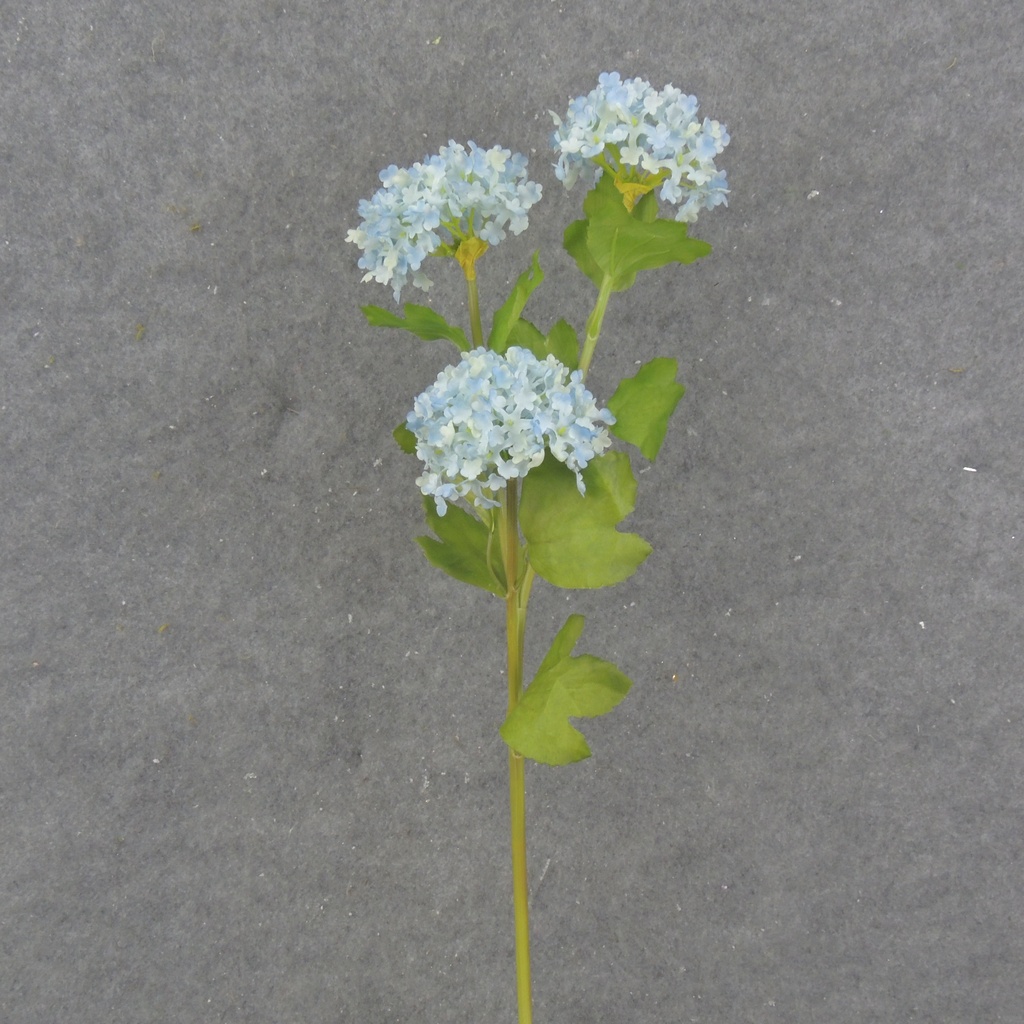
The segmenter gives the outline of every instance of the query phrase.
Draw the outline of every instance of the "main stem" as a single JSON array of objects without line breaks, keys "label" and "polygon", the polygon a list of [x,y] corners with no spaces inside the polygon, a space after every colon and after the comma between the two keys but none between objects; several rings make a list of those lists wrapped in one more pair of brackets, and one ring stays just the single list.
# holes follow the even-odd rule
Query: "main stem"
[{"label": "main stem", "polygon": [[[508,713],[516,708],[523,693],[523,660],[526,612],[534,572],[522,550],[518,524],[518,481],[513,479],[508,482],[504,493],[500,523],[502,552],[507,584],[506,606]],[[525,762],[522,755],[509,748],[509,780],[516,972],[519,1024],[532,1024],[532,1006],[529,921],[529,902],[525,818]],[[579,367],[585,377],[595,350],[612,290],[612,277],[604,275],[594,307],[587,321],[585,339]],[[471,329],[475,345],[482,345],[482,337],[475,273],[467,275]]]},{"label": "main stem", "polygon": [[[519,566],[522,561],[518,522],[518,483],[515,479],[508,481],[503,500],[501,523],[503,559],[508,587],[506,601],[508,707],[509,713],[517,706],[523,690],[523,661],[526,609],[534,571],[528,566]],[[532,1010],[525,816],[525,765],[523,755],[509,748],[509,779],[516,971],[519,1024],[532,1024]]]}]

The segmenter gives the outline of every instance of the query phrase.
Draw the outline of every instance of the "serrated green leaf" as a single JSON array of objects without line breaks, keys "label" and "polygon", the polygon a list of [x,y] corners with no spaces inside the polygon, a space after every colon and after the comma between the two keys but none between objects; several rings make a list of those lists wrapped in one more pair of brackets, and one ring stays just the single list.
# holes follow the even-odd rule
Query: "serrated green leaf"
[{"label": "serrated green leaf", "polygon": [[527,349],[543,362],[550,353],[571,370],[578,368],[579,354],[579,345],[575,331],[565,320],[558,320],[546,337],[532,322],[521,316],[512,327],[507,337],[505,351],[514,346]]},{"label": "serrated green leaf", "polygon": [[520,317],[513,326],[508,336],[506,351],[508,347],[516,346],[527,349],[533,353],[537,358],[543,361],[547,357],[546,339],[540,330],[533,324],[524,318]]},{"label": "serrated green leaf", "polygon": [[498,542],[486,524],[458,506],[449,504],[445,516],[438,515],[434,499],[424,498],[424,507],[427,523],[439,539],[426,536],[416,538],[429,561],[454,578],[486,590],[503,598],[507,590]]},{"label": "serrated green leaf", "polygon": [[595,260],[587,245],[588,220],[582,219],[570,223],[563,234],[563,246],[567,253],[572,257],[583,274],[589,278],[599,290],[604,277],[604,272]]},{"label": "serrated green leaf", "polygon": [[470,351],[470,345],[462,329],[449,323],[439,314],[428,306],[412,303],[407,303],[402,307],[406,317],[401,317],[381,307],[370,305],[361,307],[369,325],[406,330],[424,340],[446,339],[454,343],[461,352]]},{"label": "serrated green leaf", "polygon": [[623,379],[607,404],[617,421],[608,429],[617,437],[637,446],[646,458],[653,461],[657,455],[666,433],[669,419],[686,389],[675,380],[677,364],[673,358],[658,357],[645,364],[634,377]]},{"label": "serrated green leaf", "polygon": [[508,340],[509,347],[516,346],[528,349],[541,361],[545,360],[550,353],[570,370],[578,368],[579,358],[579,346],[575,330],[564,320],[558,320],[546,337],[533,323],[521,317],[514,326]]},{"label": "serrated green leaf", "polygon": [[553,585],[566,588],[595,588],[615,584],[629,577],[652,551],[650,545],[637,534],[620,532],[616,527],[634,508],[636,484],[627,455],[619,452],[608,452],[592,460],[583,474],[586,496],[579,493],[574,472],[553,458],[547,458],[523,478],[519,511],[520,526],[528,545],[528,556],[536,572]]},{"label": "serrated green leaf", "polygon": [[562,363],[571,370],[578,368],[579,360],[579,344],[576,332],[572,326],[563,319],[559,319],[552,327],[546,339],[546,351],[552,354]]},{"label": "serrated green leaf", "polygon": [[556,635],[547,653],[539,666],[537,676],[553,668],[560,662],[570,657],[582,633],[585,622],[584,616],[580,614],[571,614],[563,626]]},{"label": "serrated green leaf", "polygon": [[522,755],[547,764],[562,765],[589,757],[591,752],[583,734],[570,723],[569,718],[597,717],[613,709],[625,697],[632,683],[615,665],[591,655],[572,656],[572,651],[582,631],[583,616],[571,615],[556,637],[536,676],[500,729],[500,734],[508,745]]},{"label": "serrated green leaf", "polygon": [[407,454],[416,454],[416,437],[408,428],[404,421],[393,430],[392,434],[400,449]]},{"label": "serrated green leaf", "polygon": [[656,189],[648,193],[636,204],[632,215],[637,219],[643,222],[648,223],[652,222],[657,219],[658,211],[658,199]]},{"label": "serrated green leaf", "polygon": [[511,344],[521,344],[514,341],[510,337],[530,296],[543,280],[544,276],[539,263],[539,249],[533,255],[530,266],[517,280],[506,302],[495,312],[488,340],[488,348],[503,354]]},{"label": "serrated green leaf", "polygon": [[709,243],[688,237],[686,224],[663,218],[651,218],[651,213],[656,210],[654,192],[645,196],[631,214],[626,208],[610,174],[604,174],[586,196],[584,203],[585,220],[572,223],[565,233],[564,245],[582,271],[600,288],[605,275],[612,277],[612,291],[622,291],[631,287],[638,271],[657,268],[673,262],[690,263],[711,253]]}]

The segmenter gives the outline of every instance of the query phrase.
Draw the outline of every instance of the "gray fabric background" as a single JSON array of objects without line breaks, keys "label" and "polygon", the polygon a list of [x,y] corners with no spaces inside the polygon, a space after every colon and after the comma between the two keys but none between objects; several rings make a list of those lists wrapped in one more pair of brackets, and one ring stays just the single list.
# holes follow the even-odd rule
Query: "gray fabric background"
[{"label": "gray fabric background", "polygon": [[[528,797],[537,1022],[1019,1023],[1024,1017],[1022,478],[1023,13],[1013,0],[618,2],[611,0],[224,0],[218,3],[7,0],[0,7],[0,394],[3,582],[0,627],[0,1017],[6,1024],[193,1022],[397,1024],[515,1020],[502,708],[502,604],[431,570],[412,541],[421,528],[415,464],[395,448],[389,432],[454,351],[364,326],[359,303],[392,304],[387,288],[362,283],[346,234],[383,165],[416,161],[453,138],[525,151],[546,194],[527,234],[505,242],[481,263],[483,302],[493,306],[538,247],[548,278],[529,310],[542,326],[563,315],[581,326],[594,295],[559,247],[583,191],[565,194],[550,169],[548,116],[612,69],[697,93],[704,113],[728,123],[731,202],[696,226],[716,251],[697,266],[653,272],[612,302],[591,385],[602,395],[640,359],[674,354],[688,388],[657,464],[643,468],[635,528],[656,546],[640,573],[615,590],[566,594],[539,585],[530,612],[534,660],[571,609],[588,615],[585,647],[622,665],[636,685],[619,710],[585,728],[596,756],[570,769],[529,768]],[[458,273],[442,273],[429,301],[455,320],[466,310]]]}]

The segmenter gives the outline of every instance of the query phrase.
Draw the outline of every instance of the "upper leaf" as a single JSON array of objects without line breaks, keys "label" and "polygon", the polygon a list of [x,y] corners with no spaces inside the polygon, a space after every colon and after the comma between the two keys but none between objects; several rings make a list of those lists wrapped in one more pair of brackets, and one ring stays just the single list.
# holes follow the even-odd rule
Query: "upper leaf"
[{"label": "upper leaf", "polygon": [[617,420],[609,429],[617,437],[637,446],[646,458],[653,461],[656,457],[665,436],[669,419],[686,389],[674,379],[678,365],[673,358],[658,357],[645,364],[634,377],[622,380],[607,405]]},{"label": "upper leaf", "polygon": [[529,297],[545,278],[540,266],[539,250],[534,252],[530,267],[520,275],[506,302],[495,312],[488,340],[488,348],[503,354],[511,343],[521,344],[510,340],[510,335],[527,303]]},{"label": "upper leaf", "polygon": [[578,368],[579,360],[579,344],[576,332],[570,324],[563,319],[559,319],[552,327],[548,334],[546,341],[546,350],[555,356],[560,362],[571,370]]},{"label": "upper leaf", "polygon": [[540,330],[531,322],[524,317],[520,317],[513,326],[508,336],[506,346],[502,351],[507,352],[508,348],[515,346],[527,349],[542,362],[548,354],[546,339]]},{"label": "upper leaf", "polygon": [[605,173],[584,199],[585,220],[572,223],[564,234],[564,246],[580,268],[599,288],[605,276],[612,278],[612,291],[622,291],[633,285],[637,271],[661,267],[671,262],[690,263],[710,253],[712,248],[708,243],[688,237],[687,224],[664,218],[651,218],[654,207],[653,193],[643,198],[632,212],[627,210],[613,177]]},{"label": "upper leaf", "polygon": [[416,454],[417,446],[417,441],[416,437],[408,427],[404,421],[393,430],[392,435],[397,443],[401,450],[407,454]]},{"label": "upper leaf", "polygon": [[373,326],[377,326],[407,330],[424,340],[446,339],[454,343],[461,352],[468,352],[471,347],[462,329],[449,323],[439,314],[428,306],[407,302],[403,307],[405,319],[381,307],[370,305],[361,307],[368,322]]},{"label": "upper leaf", "polygon": [[595,259],[587,245],[588,222],[585,218],[570,223],[563,234],[563,246],[567,253],[572,256],[581,272],[589,278],[596,287],[600,290],[605,272]]},{"label": "upper leaf", "polygon": [[557,320],[546,337],[532,322],[521,316],[513,326],[508,336],[505,351],[514,346],[527,349],[542,362],[550,354],[570,370],[577,369],[579,361],[579,345],[575,331],[564,319]]},{"label": "upper leaf", "polygon": [[521,316],[513,326],[507,341],[508,347],[516,346],[528,349],[541,361],[552,355],[571,371],[579,367],[579,344],[575,330],[563,318],[557,321],[546,336],[532,323]]},{"label": "upper leaf", "polygon": [[569,721],[569,717],[597,717],[613,709],[623,698],[631,687],[631,681],[615,665],[590,655],[572,656],[572,651],[585,623],[582,615],[571,615],[558,634],[532,682],[508,716],[499,731],[506,743],[520,754],[550,765],[561,765],[587,758],[591,752],[585,738]]},{"label": "upper leaf", "polygon": [[651,546],[637,534],[619,532],[615,527],[634,509],[636,485],[627,455],[619,452],[608,452],[592,460],[583,474],[587,494],[579,494],[574,472],[553,458],[547,458],[523,478],[519,514],[520,525],[528,546],[528,557],[536,572],[553,585],[566,588],[594,588],[615,584],[629,577],[651,552]]}]

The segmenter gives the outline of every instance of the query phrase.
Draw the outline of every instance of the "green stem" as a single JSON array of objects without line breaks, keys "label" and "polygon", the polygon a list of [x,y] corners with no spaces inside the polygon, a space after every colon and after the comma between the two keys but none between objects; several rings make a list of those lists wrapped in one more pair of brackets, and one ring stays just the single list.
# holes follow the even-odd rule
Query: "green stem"
[{"label": "green stem", "polygon": [[471,276],[467,274],[467,282],[470,325],[474,348],[482,347],[483,343],[482,328],[479,304],[478,290],[475,269]]},{"label": "green stem", "polygon": [[[506,608],[508,697],[508,712],[517,706],[523,691],[523,657],[525,634],[526,607],[534,573],[527,564],[521,573],[521,566],[525,561],[520,543],[518,523],[518,483],[510,479],[505,490],[502,509],[502,548],[507,583]],[[529,920],[525,817],[525,764],[523,756],[509,748],[509,781],[516,969],[519,1024],[532,1024],[531,976],[529,942]]]},{"label": "green stem", "polygon": [[585,379],[599,337],[607,307],[612,291],[612,277],[606,273],[603,277],[595,304],[587,320],[584,344],[579,366],[583,379]]},{"label": "green stem", "polygon": [[515,920],[515,943],[517,995],[519,1024],[532,1024],[531,970],[530,965],[528,891],[525,825],[525,766],[523,756],[509,749],[510,804],[512,833],[513,892]]}]

